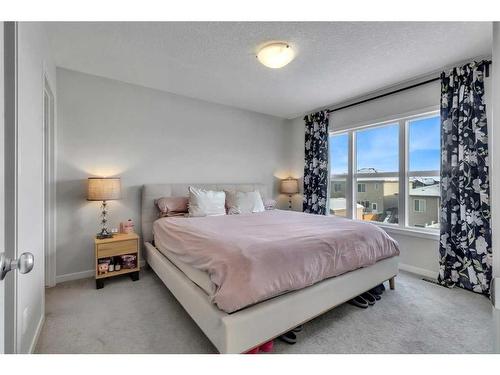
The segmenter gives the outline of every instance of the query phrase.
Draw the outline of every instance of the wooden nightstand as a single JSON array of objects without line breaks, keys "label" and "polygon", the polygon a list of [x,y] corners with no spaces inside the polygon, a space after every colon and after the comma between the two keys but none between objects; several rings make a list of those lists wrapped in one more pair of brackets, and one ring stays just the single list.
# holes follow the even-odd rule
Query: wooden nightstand
[{"label": "wooden nightstand", "polygon": [[[95,251],[96,289],[100,289],[104,287],[104,279],[107,278],[125,274],[130,274],[133,281],[139,280],[139,272],[140,268],[139,263],[139,236],[135,233],[131,233],[129,234],[114,234],[112,238],[102,239],[94,239],[95,247]],[[107,272],[103,274],[99,274],[98,269],[99,259],[121,256],[122,255],[136,255],[136,267],[131,269],[129,268],[122,268],[118,271]]]}]

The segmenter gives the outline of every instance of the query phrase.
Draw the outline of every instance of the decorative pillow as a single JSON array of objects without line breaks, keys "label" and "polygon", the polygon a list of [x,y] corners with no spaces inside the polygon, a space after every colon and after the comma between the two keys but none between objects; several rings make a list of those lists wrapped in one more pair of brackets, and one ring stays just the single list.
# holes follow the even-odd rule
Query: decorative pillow
[{"label": "decorative pillow", "polygon": [[276,200],[272,199],[267,199],[263,202],[265,210],[274,210],[276,208],[277,202]]},{"label": "decorative pillow", "polygon": [[188,188],[189,192],[189,203],[188,208],[189,212],[189,216],[196,217],[226,215],[225,204],[225,191],[213,191],[200,189],[191,186]]},{"label": "decorative pillow", "polygon": [[246,192],[232,191],[225,191],[226,195],[226,205],[228,210],[228,214],[234,214],[253,213],[266,211],[263,204],[262,198],[259,191]]},{"label": "decorative pillow", "polygon": [[180,216],[184,216],[188,211],[188,197],[163,197],[156,200],[155,199],[155,203],[160,212],[159,216],[162,217]]}]

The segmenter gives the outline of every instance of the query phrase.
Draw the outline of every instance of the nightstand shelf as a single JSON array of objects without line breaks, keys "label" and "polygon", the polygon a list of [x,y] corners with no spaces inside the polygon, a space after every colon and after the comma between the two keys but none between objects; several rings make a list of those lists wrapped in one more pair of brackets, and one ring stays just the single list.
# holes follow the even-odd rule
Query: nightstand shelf
[{"label": "nightstand shelf", "polygon": [[[139,236],[133,232],[128,234],[115,234],[112,238],[102,239],[94,239],[95,249],[95,268],[96,272],[95,276],[97,289],[103,288],[104,284],[104,279],[126,274],[130,274],[133,281],[138,280],[140,268],[139,263]],[[114,257],[122,256],[123,255],[136,255],[136,267],[131,269],[127,268],[123,268],[118,271],[107,272],[103,274],[99,274],[98,269],[99,260]]]},{"label": "nightstand shelf", "polygon": [[101,275],[96,275],[96,279],[102,279],[116,276],[134,272],[138,272],[140,269],[137,267],[133,269],[120,269],[119,271],[115,271],[109,272],[105,274]]}]

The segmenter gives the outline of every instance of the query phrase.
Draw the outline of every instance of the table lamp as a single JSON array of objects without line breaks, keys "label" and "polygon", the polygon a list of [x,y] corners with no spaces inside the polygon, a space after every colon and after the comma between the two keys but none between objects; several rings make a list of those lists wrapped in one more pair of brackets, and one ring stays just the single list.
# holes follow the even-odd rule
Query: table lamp
[{"label": "table lamp", "polygon": [[110,238],[114,235],[107,229],[107,221],[106,217],[107,213],[107,200],[117,200],[121,198],[121,183],[120,178],[111,178],[91,177],[88,178],[87,193],[87,201],[102,201],[101,210],[101,231],[95,237],[99,239]]},{"label": "table lamp", "polygon": [[282,194],[288,194],[289,200],[288,199],[289,205],[289,209],[293,208],[292,207],[292,196],[293,194],[297,194],[299,192],[298,179],[288,178],[281,181],[281,186],[280,190]]}]

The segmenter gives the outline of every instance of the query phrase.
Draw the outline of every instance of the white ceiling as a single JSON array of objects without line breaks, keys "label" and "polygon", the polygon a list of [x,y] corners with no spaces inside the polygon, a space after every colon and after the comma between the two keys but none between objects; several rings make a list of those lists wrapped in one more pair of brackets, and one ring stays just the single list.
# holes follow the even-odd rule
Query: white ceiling
[{"label": "white ceiling", "polygon": [[[46,23],[47,29],[57,65],[62,67],[200,99],[286,118],[292,118],[314,109],[344,101],[440,69],[445,66],[467,59],[491,54],[491,23],[421,22],[346,22],[311,23],[307,22],[230,22],[158,22],[144,23],[136,22],[124,23],[103,22],[99,23]],[[266,68],[257,61],[255,54],[259,44],[274,40],[288,41],[297,52],[296,58],[288,66],[277,70]]]}]

